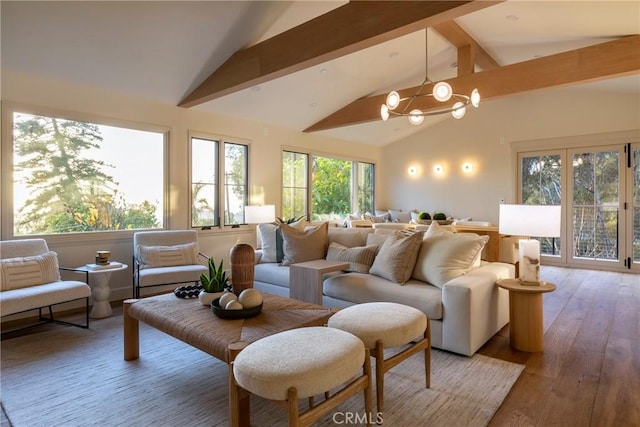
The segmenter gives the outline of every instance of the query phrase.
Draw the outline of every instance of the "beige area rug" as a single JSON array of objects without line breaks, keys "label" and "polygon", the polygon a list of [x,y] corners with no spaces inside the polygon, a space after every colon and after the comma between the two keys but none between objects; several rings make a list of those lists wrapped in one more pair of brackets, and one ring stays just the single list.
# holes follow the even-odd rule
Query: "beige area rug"
[{"label": "beige area rug", "polygon": [[[228,426],[227,394],[228,366],[210,356],[144,324],[140,324],[140,359],[132,362],[123,361],[122,316],[92,321],[90,331],[66,326],[2,341],[0,389],[0,399],[11,423],[16,427],[57,426]],[[433,349],[431,389],[425,389],[423,356],[415,355],[386,374],[384,426],[486,426],[523,370],[523,366],[478,355],[468,358]],[[286,411],[259,398],[251,397],[252,426],[286,426]],[[359,395],[346,402],[317,425],[347,425],[344,413],[364,414],[363,398]]]}]

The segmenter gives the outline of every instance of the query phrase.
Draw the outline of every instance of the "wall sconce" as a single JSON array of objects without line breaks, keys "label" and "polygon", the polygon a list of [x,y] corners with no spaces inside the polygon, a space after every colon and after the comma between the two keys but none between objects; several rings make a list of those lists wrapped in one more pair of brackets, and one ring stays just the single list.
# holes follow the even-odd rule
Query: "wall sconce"
[{"label": "wall sconce", "polygon": [[473,168],[473,165],[469,162],[464,162],[462,166],[462,170],[464,173],[468,173],[472,172]]},{"label": "wall sconce", "polygon": [[443,173],[444,172],[444,168],[442,164],[436,164],[434,167],[434,173],[439,175]]},{"label": "wall sconce", "polygon": [[412,176],[415,176],[418,172],[418,170],[416,166],[410,166],[408,169],[408,174]]}]

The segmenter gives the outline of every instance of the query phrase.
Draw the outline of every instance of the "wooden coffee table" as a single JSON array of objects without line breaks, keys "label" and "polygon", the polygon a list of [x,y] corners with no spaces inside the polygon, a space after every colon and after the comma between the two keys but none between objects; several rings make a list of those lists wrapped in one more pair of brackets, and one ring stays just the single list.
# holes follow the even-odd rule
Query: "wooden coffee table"
[{"label": "wooden coffee table", "polygon": [[[257,316],[246,319],[228,320],[215,317],[210,307],[203,306],[198,299],[181,299],[172,294],[167,294],[141,299],[133,299],[125,300],[123,306],[124,340],[124,359],[128,361],[139,359],[139,320],[215,357],[220,360],[230,364],[241,349],[250,343],[267,336],[287,330],[303,327],[324,325],[333,313],[331,309],[317,305],[274,295],[263,293],[263,309]],[[249,425],[249,396],[242,396],[239,413],[230,413],[230,420],[239,417],[239,425]]]}]

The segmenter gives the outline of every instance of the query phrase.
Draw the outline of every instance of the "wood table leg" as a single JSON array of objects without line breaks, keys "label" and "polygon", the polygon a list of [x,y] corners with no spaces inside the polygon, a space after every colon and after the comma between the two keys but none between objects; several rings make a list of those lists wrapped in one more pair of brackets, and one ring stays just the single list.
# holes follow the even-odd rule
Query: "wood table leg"
[{"label": "wood table leg", "polygon": [[129,315],[129,307],[134,303],[138,301],[137,299],[128,299],[123,302],[123,322],[124,344],[124,360],[128,361],[138,359],[139,357],[139,321]]},{"label": "wood table leg", "polygon": [[542,294],[538,293],[525,293],[510,291],[510,339],[512,347],[519,350],[529,352],[542,352],[544,347],[543,312],[543,301]]}]

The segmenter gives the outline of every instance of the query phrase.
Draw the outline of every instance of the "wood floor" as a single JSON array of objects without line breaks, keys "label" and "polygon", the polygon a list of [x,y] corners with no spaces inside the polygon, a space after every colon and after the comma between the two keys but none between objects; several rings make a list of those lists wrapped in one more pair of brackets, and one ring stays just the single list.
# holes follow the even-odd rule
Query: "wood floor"
[{"label": "wood floor", "polygon": [[524,353],[509,348],[509,329],[508,325],[488,342],[478,353],[522,364],[526,367],[489,426],[585,426],[640,427],[640,275],[611,273],[586,270],[557,268],[545,266],[542,270],[542,278],[557,285],[557,291],[544,295],[545,350],[541,353]]},{"label": "wood floor", "polygon": [[[544,294],[545,351],[541,353],[525,353],[509,348],[509,329],[508,325],[489,341],[478,353],[488,356],[523,364],[526,368],[491,421],[490,426],[640,427],[640,275],[622,274],[587,270],[569,269],[543,266],[542,278],[558,285],[555,292]],[[0,427],[10,426],[6,418],[2,413]],[[114,302],[114,310],[120,310]]]}]

